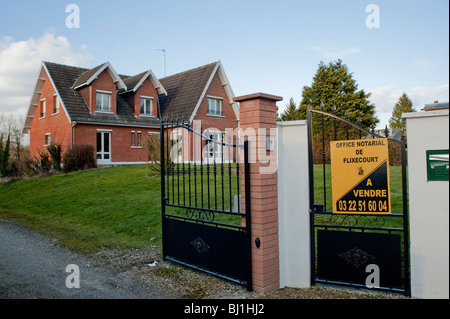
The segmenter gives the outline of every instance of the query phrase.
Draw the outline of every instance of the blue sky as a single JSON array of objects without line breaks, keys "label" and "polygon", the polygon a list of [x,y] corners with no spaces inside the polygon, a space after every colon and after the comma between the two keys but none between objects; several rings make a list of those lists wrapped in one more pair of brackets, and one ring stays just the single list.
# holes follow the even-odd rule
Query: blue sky
[{"label": "blue sky", "polygon": [[[50,0],[32,1],[19,1],[2,2],[0,14],[0,97],[0,112],[25,114],[36,79],[41,59],[91,68],[109,60],[118,73],[132,75],[151,69],[159,78],[164,76],[164,55],[159,49],[166,49],[166,73],[170,75],[215,61],[221,60],[236,96],[257,92],[262,92],[282,96],[284,101],[277,103],[282,111],[291,97],[300,102],[303,86],[310,85],[321,60],[326,63],[341,58],[353,74],[359,88],[372,93],[371,101],[375,104],[381,127],[386,125],[395,103],[403,92],[407,93],[418,110],[435,100],[449,101],[449,0],[408,1],[402,0],[380,1],[376,0],[304,1],[283,0],[273,1],[260,0],[218,1],[213,0],[119,1]],[[66,6],[72,3],[80,8],[80,28],[66,28]],[[367,28],[366,19],[371,13],[365,10],[370,3],[379,7],[380,28]]]}]

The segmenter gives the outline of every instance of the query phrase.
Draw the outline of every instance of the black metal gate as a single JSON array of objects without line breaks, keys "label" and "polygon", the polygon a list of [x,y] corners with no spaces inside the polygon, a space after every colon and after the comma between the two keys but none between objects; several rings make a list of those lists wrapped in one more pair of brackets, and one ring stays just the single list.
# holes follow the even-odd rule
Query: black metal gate
[{"label": "black metal gate", "polygon": [[333,107],[333,114],[324,112],[323,103],[321,110],[307,109],[308,125],[310,184],[310,221],[311,243],[311,281],[313,285],[317,283],[333,284],[365,288],[370,288],[410,294],[409,245],[409,229],[407,195],[406,156],[406,146],[404,140],[387,139],[389,148],[389,162],[396,162],[397,166],[390,166],[390,188],[393,194],[391,202],[392,210],[391,214],[373,213],[335,213],[331,201],[331,174],[329,153],[330,141],[337,141],[386,138],[380,134],[376,134],[373,125],[371,132],[362,128],[359,116],[357,125],[336,115]]},{"label": "black metal gate", "polygon": [[[249,175],[248,160],[248,141],[238,146],[237,137],[228,137],[222,132],[197,129],[175,121],[161,122],[160,143],[162,223],[163,253],[164,260],[174,262],[246,286],[248,290],[252,289],[251,272]],[[241,190],[245,190],[245,214],[241,210]],[[241,158],[244,165],[244,181],[241,177]]]}]

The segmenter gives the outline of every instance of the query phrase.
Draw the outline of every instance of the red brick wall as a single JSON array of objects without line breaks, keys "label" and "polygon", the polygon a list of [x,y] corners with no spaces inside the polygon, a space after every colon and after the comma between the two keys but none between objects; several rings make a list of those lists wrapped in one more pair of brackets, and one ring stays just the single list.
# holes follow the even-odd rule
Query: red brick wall
[{"label": "red brick wall", "polygon": [[[252,244],[252,275],[254,290],[263,293],[279,288],[279,248],[278,225],[278,179],[276,168],[276,148],[270,152],[265,150],[266,136],[252,136],[249,145],[249,155],[257,160],[250,163],[250,193]],[[235,100],[240,102],[241,129],[276,128],[276,104],[281,98],[265,94],[253,94],[236,98]],[[245,185],[242,178],[242,208],[245,212]],[[257,159],[261,155],[265,156],[269,155],[271,159],[267,164]],[[275,169],[270,173],[263,173],[270,163]],[[258,237],[261,244],[259,249],[253,244]]]},{"label": "red brick wall", "polygon": [[[38,158],[39,152],[44,150],[45,136],[47,133],[51,133],[51,140],[53,144],[61,144],[64,151],[70,148],[71,128],[71,124],[65,111],[60,101],[60,110],[58,114],[53,114],[53,96],[57,93],[47,75],[39,100],[39,104],[35,111],[30,130],[30,152],[31,156]],[[40,102],[42,99],[46,99],[46,114],[44,118],[40,118]]]},{"label": "red brick wall", "polygon": [[[144,162],[148,161],[148,155],[146,147],[148,135],[148,132],[154,132],[159,133],[159,129],[137,128],[128,127],[88,125],[83,124],[79,124],[74,127],[74,145],[93,145],[96,150],[96,138],[98,129],[105,130],[111,130],[111,162]],[[131,146],[131,132],[135,130],[135,141],[137,141],[137,132],[141,132],[141,147],[136,146],[134,147]]]}]

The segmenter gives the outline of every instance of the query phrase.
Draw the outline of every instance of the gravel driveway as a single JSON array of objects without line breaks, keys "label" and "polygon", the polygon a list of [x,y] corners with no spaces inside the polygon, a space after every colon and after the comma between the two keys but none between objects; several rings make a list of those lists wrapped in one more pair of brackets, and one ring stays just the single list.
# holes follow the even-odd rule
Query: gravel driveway
[{"label": "gravel driveway", "polygon": [[[402,295],[318,286],[310,288],[283,288],[267,294],[248,292],[244,287],[199,272],[169,264],[161,260],[158,246],[153,246],[137,250],[111,250],[101,251],[90,256],[79,254],[58,245],[57,239],[52,239],[30,230],[14,222],[0,218],[0,299],[179,299],[377,299],[405,299]],[[66,266],[75,264],[79,269],[80,288],[68,288],[65,280],[75,274],[66,271]]]},{"label": "gravel driveway", "polygon": [[[127,271],[114,270],[109,267],[104,267],[91,258],[72,252],[57,245],[57,241],[46,237],[22,227],[14,222],[0,219],[0,299],[33,299],[38,298],[55,299],[89,299],[172,298],[168,293],[154,287],[149,283],[136,279],[133,274]],[[67,288],[66,281],[69,275],[69,287],[77,282],[72,278],[77,274],[71,270],[66,273],[66,267],[72,264],[77,265],[79,269],[80,288]]]}]

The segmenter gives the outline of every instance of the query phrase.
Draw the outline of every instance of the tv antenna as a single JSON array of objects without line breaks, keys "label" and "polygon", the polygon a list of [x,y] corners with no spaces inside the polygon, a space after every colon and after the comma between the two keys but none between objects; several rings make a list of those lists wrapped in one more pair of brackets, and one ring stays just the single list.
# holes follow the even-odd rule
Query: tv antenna
[{"label": "tv antenna", "polygon": [[154,50],[161,51],[164,53],[164,77],[166,77],[166,49],[156,49]]}]

